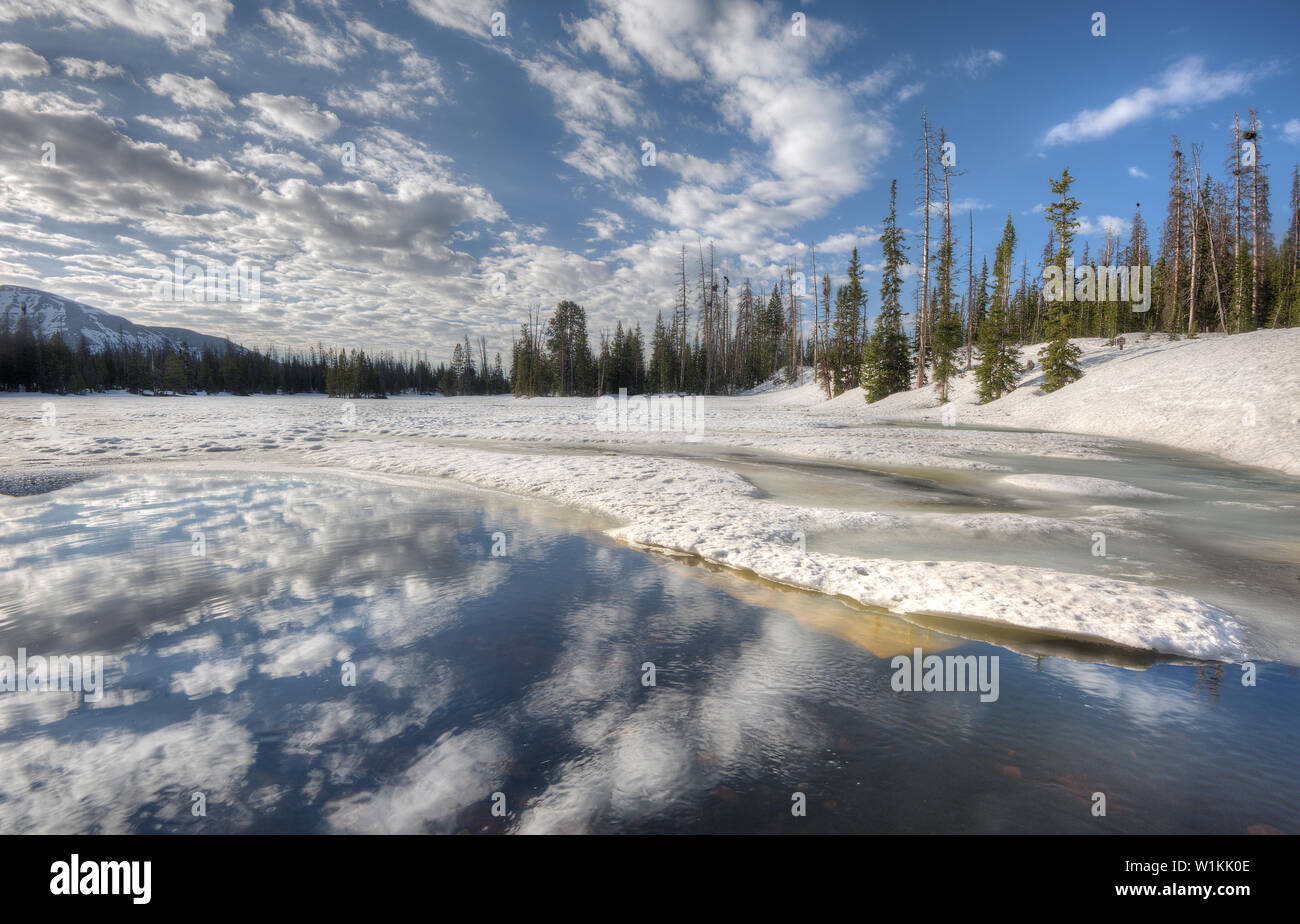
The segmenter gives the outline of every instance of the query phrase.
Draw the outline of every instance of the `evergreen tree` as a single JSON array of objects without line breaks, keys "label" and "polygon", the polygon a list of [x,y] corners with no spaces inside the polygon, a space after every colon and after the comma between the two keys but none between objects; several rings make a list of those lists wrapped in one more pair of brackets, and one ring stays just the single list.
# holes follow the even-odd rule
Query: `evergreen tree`
[{"label": "evergreen tree", "polygon": [[994,266],[994,286],[989,313],[980,324],[978,346],[980,357],[975,371],[979,403],[995,400],[1014,388],[1022,373],[1022,362],[1019,349],[1015,345],[1009,329],[1010,275],[1016,240],[1016,233],[1009,212],[1002,237],[995,253]]},{"label": "evergreen tree", "polygon": [[862,272],[857,249],[854,247],[848,269],[848,282],[837,291],[833,338],[831,346],[832,362],[832,389],[836,395],[859,385],[863,347],[861,339],[862,315],[865,298],[862,286]]},{"label": "evergreen tree", "polygon": [[1075,180],[1065,168],[1059,179],[1049,181],[1055,201],[1046,208],[1046,219],[1050,223],[1057,248],[1052,264],[1059,270],[1060,290],[1055,298],[1048,297],[1046,334],[1049,342],[1039,353],[1044,375],[1043,391],[1052,392],[1080,378],[1083,374],[1079,364],[1081,352],[1078,346],[1069,341],[1073,313],[1065,294],[1073,289],[1073,280],[1066,277],[1073,272],[1073,246],[1077,225],[1076,216],[1081,204],[1068,191]]},{"label": "evergreen tree", "polygon": [[179,357],[175,354],[169,354],[166,359],[163,368],[163,386],[165,390],[178,394],[186,393],[189,391],[184,367]]},{"label": "evergreen tree", "polygon": [[895,393],[908,390],[911,383],[911,361],[908,340],[903,328],[900,298],[902,286],[901,267],[908,262],[905,253],[904,236],[896,221],[896,179],[891,184],[890,208],[880,238],[882,247],[883,263],[880,292],[881,308],[871,337],[864,348],[862,378],[866,402],[874,402]]}]

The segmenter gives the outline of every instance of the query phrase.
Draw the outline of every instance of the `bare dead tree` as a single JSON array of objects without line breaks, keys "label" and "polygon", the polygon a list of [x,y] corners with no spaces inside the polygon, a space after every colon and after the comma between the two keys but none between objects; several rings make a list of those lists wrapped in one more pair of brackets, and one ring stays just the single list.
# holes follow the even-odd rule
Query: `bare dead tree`
[{"label": "bare dead tree", "polygon": [[918,338],[917,370],[915,388],[922,388],[926,383],[925,369],[927,350],[927,336],[929,320],[929,302],[928,269],[930,261],[930,227],[931,193],[934,177],[931,163],[933,150],[927,113],[923,109],[922,120],[921,145],[918,155],[923,164],[921,168],[923,191],[923,250],[921,264],[921,303],[919,316],[917,320]]}]

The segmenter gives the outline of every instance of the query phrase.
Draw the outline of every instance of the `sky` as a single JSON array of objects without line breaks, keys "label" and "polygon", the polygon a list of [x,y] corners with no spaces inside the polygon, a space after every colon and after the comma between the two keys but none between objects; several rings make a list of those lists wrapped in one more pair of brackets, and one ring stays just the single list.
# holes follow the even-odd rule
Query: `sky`
[{"label": "sky", "polygon": [[[1233,113],[1259,112],[1261,161],[1271,169],[1275,234],[1286,230],[1291,169],[1300,158],[1300,104],[1295,95],[1300,3],[1251,3],[1249,13],[1209,2],[889,3],[728,0],[603,0],[559,4],[497,0],[293,0],[233,4],[224,0],[0,0],[0,282],[46,289],[147,324],[183,326],[253,345],[299,348],[316,343],[428,354],[439,362],[467,335],[505,356],[529,309],[571,298],[586,307],[593,344],[619,320],[651,331],[658,311],[671,315],[681,246],[693,264],[711,241],[733,288],[746,279],[768,288],[790,261],[812,279],[811,254],[838,285],[854,245],[861,249],[870,315],[879,307],[879,232],[894,178],[910,257],[917,259],[923,206],[915,162],[923,110],[956,146],[952,196],[958,255],[990,256],[1009,212],[1033,271],[1045,242],[1048,181],[1066,166],[1077,179],[1083,241],[1097,249],[1107,227],[1126,235],[1138,202],[1149,227],[1161,223],[1167,197],[1171,134],[1204,146],[1204,169],[1221,174]],[[159,286],[179,260],[186,266],[244,266],[260,273],[260,298],[242,303],[177,299]]]}]

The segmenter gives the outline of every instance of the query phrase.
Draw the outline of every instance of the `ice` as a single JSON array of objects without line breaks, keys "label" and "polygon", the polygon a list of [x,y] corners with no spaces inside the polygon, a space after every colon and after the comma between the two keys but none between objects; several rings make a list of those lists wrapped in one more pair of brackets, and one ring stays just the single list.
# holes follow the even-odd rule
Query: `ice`
[{"label": "ice", "polygon": [[[1001,401],[978,407],[970,373],[954,386],[957,426],[935,426],[942,412],[930,387],[867,406],[857,392],[827,402],[807,375],[794,387],[771,384],[751,395],[705,399],[703,442],[690,444],[677,432],[602,432],[593,399],[419,398],[343,401],[310,396],[272,397],[0,396],[0,481],[28,491],[130,464],[200,469],[329,470],[451,479],[481,488],[542,499],[595,514],[619,541],[689,555],[763,578],[907,614],[952,616],[1195,658],[1230,660],[1250,656],[1251,640],[1239,617],[1221,606],[1149,583],[1062,569],[973,560],[922,560],[888,555],[888,536],[926,529],[990,543],[1080,536],[1101,522],[1141,522],[1125,510],[1172,496],[1122,480],[1035,470],[1043,460],[1076,460],[1082,465],[1113,461],[1119,449],[1108,437],[1142,439],[1300,475],[1299,378],[1291,358],[1300,349],[1300,329],[1177,341],[1136,339],[1121,352],[1102,341],[1084,341],[1085,378],[1047,396],[1033,374]],[[927,512],[890,507],[886,490],[786,503],[769,496],[729,467],[745,452],[766,458],[814,459],[917,479],[985,478],[1011,497],[1042,503],[1045,496],[1101,502],[1059,517],[1010,509]],[[884,554],[856,555],[806,550],[806,535],[837,530],[880,541]],[[1017,471],[993,460],[1017,460]]]}]

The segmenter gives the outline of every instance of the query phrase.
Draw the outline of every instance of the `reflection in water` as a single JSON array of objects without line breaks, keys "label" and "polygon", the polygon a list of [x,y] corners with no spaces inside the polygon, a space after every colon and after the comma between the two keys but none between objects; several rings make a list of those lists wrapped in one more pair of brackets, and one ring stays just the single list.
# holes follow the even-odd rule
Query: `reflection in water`
[{"label": "reflection in water", "polygon": [[[1236,665],[1103,664],[1106,654],[1044,649],[1031,640],[968,641],[872,612],[624,548],[604,541],[589,520],[543,506],[410,484],[324,477],[135,475],[96,479],[40,497],[0,499],[0,653],[103,654],[107,689],[97,704],[56,693],[0,693],[0,829],[7,832],[896,831],[1243,831],[1252,824],[1299,831],[1297,748],[1292,730],[1300,685],[1292,670],[1261,664],[1256,687],[1241,686]],[[1001,697],[991,704],[962,693],[899,694],[890,689],[890,657],[917,649],[1001,657]],[[1109,816],[1090,816],[1095,791],[1107,792]],[[791,816],[793,792],[807,793],[808,817]],[[1227,740],[1235,747],[1206,749],[1196,742]],[[642,685],[647,662],[654,665],[655,686]],[[505,555],[492,555],[496,533],[503,534]]]}]

